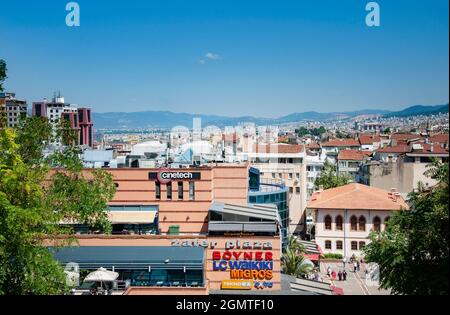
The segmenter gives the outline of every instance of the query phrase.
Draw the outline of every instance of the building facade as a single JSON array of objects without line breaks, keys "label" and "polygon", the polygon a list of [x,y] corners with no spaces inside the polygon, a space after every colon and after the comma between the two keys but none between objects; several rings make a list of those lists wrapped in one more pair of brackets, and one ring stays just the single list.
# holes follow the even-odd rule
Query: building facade
[{"label": "building facade", "polygon": [[402,209],[409,209],[409,207],[397,191],[387,191],[372,187],[356,183],[352,183],[341,187],[315,192],[308,205],[308,211],[313,217],[315,221],[315,241],[325,253],[338,253],[348,258],[354,255],[358,257],[362,257],[362,250],[369,241],[368,237],[371,231],[382,231],[393,213]]},{"label": "building facade", "polygon": [[27,101],[16,98],[15,93],[0,93],[0,128],[2,125],[11,128],[17,127],[21,119],[27,116]]}]

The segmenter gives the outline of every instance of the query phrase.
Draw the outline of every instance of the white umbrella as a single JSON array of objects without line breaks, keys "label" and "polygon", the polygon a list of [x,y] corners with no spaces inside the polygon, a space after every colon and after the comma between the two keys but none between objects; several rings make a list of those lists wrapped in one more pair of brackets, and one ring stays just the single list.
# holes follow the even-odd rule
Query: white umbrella
[{"label": "white umbrella", "polygon": [[116,280],[119,276],[120,275],[116,272],[111,271],[104,269],[106,268],[99,268],[99,269],[87,275],[84,280],[86,282],[112,282]]}]

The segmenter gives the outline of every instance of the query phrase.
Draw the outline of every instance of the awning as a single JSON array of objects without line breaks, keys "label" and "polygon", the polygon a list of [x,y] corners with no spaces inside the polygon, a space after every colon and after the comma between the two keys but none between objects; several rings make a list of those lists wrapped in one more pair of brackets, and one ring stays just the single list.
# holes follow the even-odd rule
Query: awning
[{"label": "awning", "polygon": [[304,257],[312,261],[319,261],[320,257],[320,255],[318,254],[304,254]]},{"label": "awning", "polygon": [[208,230],[211,232],[245,232],[249,233],[252,232],[256,233],[258,232],[263,233],[261,232],[268,233],[277,233],[278,229],[277,227],[277,223],[269,222],[233,222],[213,221],[208,222]]},{"label": "awning", "polygon": [[111,269],[113,266],[116,270],[125,269],[143,269],[148,270],[149,267],[156,269],[184,269],[182,268],[201,270],[203,269],[205,250],[203,247],[180,247],[158,246],[83,246],[77,247],[50,248],[53,254],[55,259],[64,265],[70,262],[75,262],[83,269],[97,269],[101,267]]},{"label": "awning", "polygon": [[150,224],[154,223],[157,212],[155,211],[111,211],[107,213],[112,224]]},{"label": "awning", "polygon": [[210,207],[209,211],[213,211],[218,213],[225,214],[240,216],[255,218],[273,221],[280,222],[278,211],[276,205],[269,204],[259,205],[238,205],[228,204],[220,202],[214,202]]}]

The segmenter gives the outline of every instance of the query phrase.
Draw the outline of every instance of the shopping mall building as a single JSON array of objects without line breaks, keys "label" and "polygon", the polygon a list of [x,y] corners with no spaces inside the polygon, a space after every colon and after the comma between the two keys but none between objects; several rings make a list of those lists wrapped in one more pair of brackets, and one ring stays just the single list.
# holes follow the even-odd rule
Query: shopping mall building
[{"label": "shopping mall building", "polygon": [[260,181],[258,170],[251,168],[248,164],[224,165],[201,166],[201,167],[157,169],[128,168],[108,169],[114,178],[117,191],[109,207],[109,216],[114,230],[110,236],[81,225],[74,226],[79,245],[55,250],[55,257],[64,267],[69,263],[76,263],[80,270],[91,271],[102,267],[119,273],[119,284],[122,283],[125,294],[205,294],[230,290],[280,290],[280,262],[282,243],[285,239],[284,234],[288,227],[289,210],[286,202],[289,190],[283,183],[264,183]]}]

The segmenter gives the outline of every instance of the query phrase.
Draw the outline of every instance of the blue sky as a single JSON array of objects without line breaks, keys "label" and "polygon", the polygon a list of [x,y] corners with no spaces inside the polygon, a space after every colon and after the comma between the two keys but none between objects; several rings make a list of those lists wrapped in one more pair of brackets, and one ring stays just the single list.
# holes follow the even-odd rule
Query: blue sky
[{"label": "blue sky", "polygon": [[168,110],[179,112],[203,113],[233,116],[246,115],[276,117],[294,112],[313,110],[323,112],[353,110],[366,108],[401,109],[412,104],[447,104],[449,97],[449,83],[448,0],[380,0],[381,24],[380,28],[368,28],[365,23],[367,0],[168,0],[130,1],[78,0],[81,11],[81,27],[69,28],[65,23],[67,1],[0,0],[0,58],[7,60],[9,72],[6,88],[31,102],[50,96],[59,89],[69,102],[92,107],[96,112],[119,111]]}]

